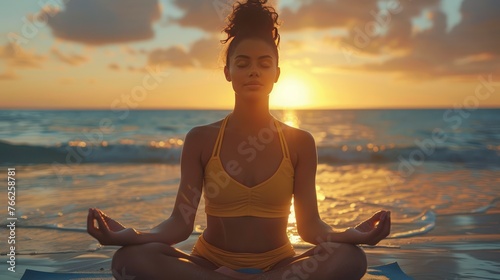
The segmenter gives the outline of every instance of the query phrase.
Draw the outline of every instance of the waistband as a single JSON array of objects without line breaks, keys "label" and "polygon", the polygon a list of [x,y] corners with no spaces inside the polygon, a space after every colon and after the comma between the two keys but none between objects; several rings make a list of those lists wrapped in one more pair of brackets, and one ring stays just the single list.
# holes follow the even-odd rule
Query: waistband
[{"label": "waistband", "polygon": [[235,270],[243,268],[257,268],[266,271],[272,268],[272,266],[285,259],[295,256],[295,252],[290,242],[289,242],[282,246],[266,252],[260,253],[247,253],[231,252],[223,250],[209,243],[204,238],[202,233],[193,248],[192,254],[203,257],[213,263],[218,267],[225,266]]}]

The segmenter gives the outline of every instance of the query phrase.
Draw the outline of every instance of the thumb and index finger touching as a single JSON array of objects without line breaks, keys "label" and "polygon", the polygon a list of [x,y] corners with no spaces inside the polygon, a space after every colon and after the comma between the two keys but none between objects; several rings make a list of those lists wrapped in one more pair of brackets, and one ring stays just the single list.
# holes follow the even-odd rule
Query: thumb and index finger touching
[{"label": "thumb and index finger touching", "polygon": [[370,233],[371,238],[375,240],[379,241],[385,238],[390,232],[391,221],[390,220],[390,211],[386,211],[382,210],[377,212],[370,217],[366,222],[372,225],[372,229]]},{"label": "thumb and index finger touching", "polygon": [[[96,238],[104,233],[108,232],[108,227],[101,212],[99,210],[90,208],[89,211],[87,218],[87,230],[89,234],[95,238]],[[97,225],[98,227],[97,228],[94,222],[95,221],[97,221]]]},{"label": "thumb and index finger touching", "polygon": [[376,224],[375,233],[375,234],[379,240],[383,239],[389,235],[391,226],[391,222],[390,211],[378,211],[373,217],[369,219],[371,220]]}]

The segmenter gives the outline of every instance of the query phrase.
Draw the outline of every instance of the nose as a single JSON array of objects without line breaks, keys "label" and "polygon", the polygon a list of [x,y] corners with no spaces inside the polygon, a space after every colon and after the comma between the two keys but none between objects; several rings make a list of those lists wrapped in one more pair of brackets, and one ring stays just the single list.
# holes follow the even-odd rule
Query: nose
[{"label": "nose", "polygon": [[252,67],[249,71],[249,77],[260,77],[260,73],[256,67]]}]

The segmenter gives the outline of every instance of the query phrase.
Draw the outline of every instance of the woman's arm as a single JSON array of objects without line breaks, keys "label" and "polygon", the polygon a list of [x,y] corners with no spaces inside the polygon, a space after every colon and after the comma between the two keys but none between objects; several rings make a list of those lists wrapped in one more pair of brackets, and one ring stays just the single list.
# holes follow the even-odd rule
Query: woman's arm
[{"label": "woman's arm", "polygon": [[[187,239],[193,230],[195,215],[201,198],[203,179],[203,169],[201,157],[203,146],[201,142],[204,138],[202,128],[193,128],[186,136],[181,157],[181,177],[180,184],[172,214],[169,218],[154,228],[149,232],[139,232],[131,228],[126,228],[97,209],[89,209],[87,228],[89,233],[103,245],[120,245],[120,246],[141,244],[153,242],[159,242],[171,245]],[[93,220],[97,221],[97,228]]]},{"label": "woman's arm", "polygon": [[321,220],[318,212],[315,181],[317,166],[317,153],[314,138],[308,132],[302,131],[297,131],[294,141],[297,158],[295,165],[294,203],[298,232],[302,239],[307,242],[314,244],[328,241],[333,242],[357,244],[368,244],[373,245],[377,243],[388,235],[390,231],[390,213],[383,211],[377,212],[374,216],[355,227],[344,230],[338,230],[334,229]]}]

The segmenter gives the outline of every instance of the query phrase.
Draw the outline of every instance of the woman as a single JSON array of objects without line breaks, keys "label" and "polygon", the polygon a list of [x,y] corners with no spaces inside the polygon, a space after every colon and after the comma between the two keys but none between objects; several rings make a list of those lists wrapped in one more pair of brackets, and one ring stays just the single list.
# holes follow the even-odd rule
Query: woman
[{"label": "woman", "polygon": [[[376,244],[388,235],[390,230],[390,213],[382,210],[356,227],[337,232],[320,219],[317,207],[315,184],[317,157],[314,139],[309,133],[278,121],[269,113],[269,95],[280,74],[278,55],[279,34],[276,27],[278,16],[272,7],[265,6],[266,1],[249,1],[235,5],[226,29],[228,46],[226,55],[225,78],[231,83],[235,93],[234,110],[222,121],[194,128],[187,134],[181,158],[181,180],[172,215],[148,233],[138,232],[131,228],[126,228],[97,209],[89,209],[88,232],[102,244],[124,246],[113,256],[112,269],[116,279],[128,274],[138,279],[360,279],[366,271],[366,257],[357,244]],[[171,246],[187,239],[193,231],[195,215],[202,191],[206,202],[207,226],[189,255]],[[293,195],[298,231],[302,239],[316,246],[297,256],[286,234],[287,222]],[[248,268],[257,273],[248,275]]]}]

